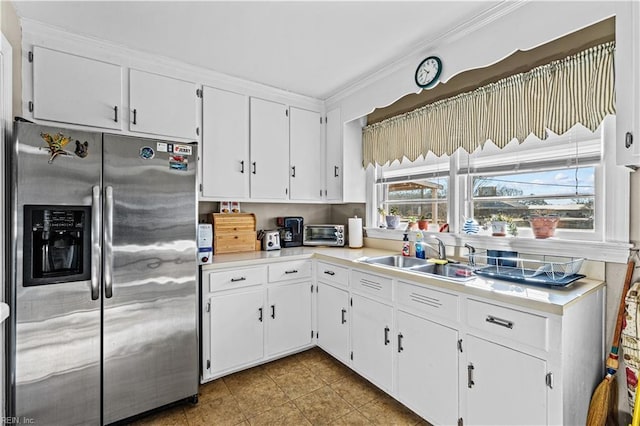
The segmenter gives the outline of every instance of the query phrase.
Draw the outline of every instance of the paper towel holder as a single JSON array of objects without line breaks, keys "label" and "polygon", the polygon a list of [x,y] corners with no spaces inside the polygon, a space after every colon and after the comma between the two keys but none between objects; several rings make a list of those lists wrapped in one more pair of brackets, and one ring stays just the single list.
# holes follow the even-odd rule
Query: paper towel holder
[{"label": "paper towel holder", "polygon": [[358,218],[356,214],[356,216],[352,218],[348,218],[348,234],[349,248],[363,248],[363,235],[362,218]]}]

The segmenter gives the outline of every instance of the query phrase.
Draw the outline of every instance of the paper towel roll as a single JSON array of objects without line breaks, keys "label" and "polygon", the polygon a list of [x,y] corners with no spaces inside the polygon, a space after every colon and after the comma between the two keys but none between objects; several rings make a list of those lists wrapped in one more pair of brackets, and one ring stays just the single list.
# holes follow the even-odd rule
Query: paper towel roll
[{"label": "paper towel roll", "polygon": [[349,246],[351,248],[359,248],[363,247],[363,235],[362,218],[360,218],[356,217],[348,219]]}]

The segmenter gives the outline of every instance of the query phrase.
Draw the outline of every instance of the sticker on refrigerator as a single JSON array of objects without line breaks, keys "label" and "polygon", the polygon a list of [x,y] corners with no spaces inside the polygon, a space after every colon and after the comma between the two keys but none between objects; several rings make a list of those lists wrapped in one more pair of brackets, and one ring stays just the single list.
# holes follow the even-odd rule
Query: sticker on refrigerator
[{"label": "sticker on refrigerator", "polygon": [[169,163],[170,169],[179,170],[185,171],[188,170],[188,159],[183,156],[177,155],[170,155],[169,158]]},{"label": "sticker on refrigerator", "polygon": [[40,135],[43,140],[47,143],[50,156],[48,163],[51,164],[58,155],[63,155],[68,156],[72,154],[64,150],[64,148],[71,140],[71,138],[60,133],[52,135],[48,133],[42,133],[41,131]]},{"label": "sticker on refrigerator", "polygon": [[173,152],[174,154],[185,155],[192,155],[192,147],[189,145],[179,145],[177,144],[173,146]]},{"label": "sticker on refrigerator", "polygon": [[157,142],[156,146],[156,150],[159,152],[168,152],[168,150],[167,143],[159,142]]},{"label": "sticker on refrigerator", "polygon": [[146,146],[145,146],[140,149],[139,157],[145,160],[153,159],[155,155],[155,152],[152,147]]}]

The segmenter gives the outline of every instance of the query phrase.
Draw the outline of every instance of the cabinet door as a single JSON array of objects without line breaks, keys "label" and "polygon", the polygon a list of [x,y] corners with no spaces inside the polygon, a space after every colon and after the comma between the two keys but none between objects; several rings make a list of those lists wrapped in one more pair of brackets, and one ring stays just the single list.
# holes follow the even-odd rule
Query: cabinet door
[{"label": "cabinet door", "polygon": [[311,282],[306,282],[281,285],[268,288],[267,292],[268,306],[266,313],[268,317],[267,350],[269,356],[311,344]]},{"label": "cabinet door", "polygon": [[398,396],[401,401],[430,422],[434,424],[455,424],[458,419],[458,352],[457,347],[458,331],[401,311],[397,312],[398,376]]},{"label": "cabinet door", "polygon": [[33,118],[118,130],[122,128],[121,122],[122,70],[120,66],[40,47],[33,46]]},{"label": "cabinet door", "polygon": [[322,174],[321,134],[320,113],[297,108],[290,107],[290,200],[317,200],[322,198],[321,172]]},{"label": "cabinet door", "polygon": [[392,359],[393,355],[392,328],[393,308],[389,306],[358,295],[352,295],[352,339],[353,365],[354,369],[378,386],[390,393],[392,389]]},{"label": "cabinet door", "polygon": [[263,289],[251,291],[210,297],[210,339],[211,369],[212,373],[223,371],[259,360],[263,357],[263,322],[266,318],[266,314],[263,310]]},{"label": "cabinet door", "polygon": [[347,291],[319,282],[317,292],[317,310],[318,332],[317,342],[320,347],[343,362],[348,364],[349,358],[349,320],[348,315],[349,299]]},{"label": "cabinet door", "polygon": [[242,199],[249,198],[249,176],[250,172],[249,155],[249,108],[247,96],[206,86],[203,89],[203,135],[202,164],[202,196],[207,197]]},{"label": "cabinet door", "polygon": [[131,69],[129,82],[130,110],[129,126],[131,131],[165,136],[192,139],[196,138],[196,126],[197,104],[196,87],[194,83],[147,72]]},{"label": "cabinet door", "polygon": [[343,168],[342,155],[342,126],[340,109],[338,108],[327,112],[326,121],[326,169],[325,173],[326,179],[326,200],[342,201]]},{"label": "cabinet door", "polygon": [[540,425],[547,424],[547,390],[545,382],[546,368],[545,361],[509,348],[469,335],[466,343],[467,361],[466,416],[463,423],[470,425]]},{"label": "cabinet door", "polygon": [[260,199],[288,199],[289,171],[289,142],[288,111],[285,105],[278,103],[255,98],[250,99],[250,142],[251,164],[251,198]]}]

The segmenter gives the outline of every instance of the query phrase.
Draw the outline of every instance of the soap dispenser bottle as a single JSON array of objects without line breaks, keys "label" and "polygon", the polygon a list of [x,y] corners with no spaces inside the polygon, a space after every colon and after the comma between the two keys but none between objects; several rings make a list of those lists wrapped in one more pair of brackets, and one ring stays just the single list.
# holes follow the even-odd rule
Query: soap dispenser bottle
[{"label": "soap dispenser bottle", "polygon": [[416,258],[426,259],[425,258],[425,253],[423,243],[423,236],[422,232],[418,231],[416,234],[415,248],[415,252]]},{"label": "soap dispenser bottle", "polygon": [[402,252],[401,251],[402,256],[410,256],[410,245],[407,233],[404,233],[403,241]]}]

